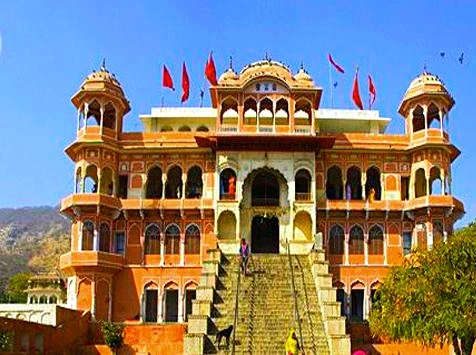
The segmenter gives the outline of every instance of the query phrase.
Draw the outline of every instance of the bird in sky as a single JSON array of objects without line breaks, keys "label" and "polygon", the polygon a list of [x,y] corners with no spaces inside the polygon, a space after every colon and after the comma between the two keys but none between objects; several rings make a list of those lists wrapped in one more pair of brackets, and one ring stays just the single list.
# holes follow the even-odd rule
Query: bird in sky
[{"label": "bird in sky", "polygon": [[446,53],[444,52],[440,52],[440,56],[443,58],[444,58]]},{"label": "bird in sky", "polygon": [[334,88],[336,88],[338,86],[338,82],[337,81],[333,83]]},{"label": "bird in sky", "polygon": [[463,64],[464,56],[464,52],[462,52],[459,58],[458,57],[458,61],[461,63],[459,64]]}]

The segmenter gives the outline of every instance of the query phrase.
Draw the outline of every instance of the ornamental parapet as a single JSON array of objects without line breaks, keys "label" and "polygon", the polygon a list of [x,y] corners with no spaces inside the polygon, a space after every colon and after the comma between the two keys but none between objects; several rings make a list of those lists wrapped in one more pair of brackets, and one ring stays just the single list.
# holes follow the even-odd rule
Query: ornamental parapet
[{"label": "ornamental parapet", "polygon": [[125,263],[124,255],[110,253],[99,251],[71,251],[71,252],[61,255],[60,260],[60,269],[68,275],[72,275],[85,272],[97,272],[113,274],[121,270]]}]

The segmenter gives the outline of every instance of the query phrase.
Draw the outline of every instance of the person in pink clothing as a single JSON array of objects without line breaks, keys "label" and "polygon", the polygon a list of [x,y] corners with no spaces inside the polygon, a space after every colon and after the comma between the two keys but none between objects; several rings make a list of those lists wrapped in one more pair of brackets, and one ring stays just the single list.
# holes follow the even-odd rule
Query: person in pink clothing
[{"label": "person in pink clothing", "polygon": [[242,271],[244,275],[246,275],[247,269],[247,265],[250,253],[249,245],[247,243],[244,237],[241,240],[241,244],[239,248],[240,262],[241,271]]}]

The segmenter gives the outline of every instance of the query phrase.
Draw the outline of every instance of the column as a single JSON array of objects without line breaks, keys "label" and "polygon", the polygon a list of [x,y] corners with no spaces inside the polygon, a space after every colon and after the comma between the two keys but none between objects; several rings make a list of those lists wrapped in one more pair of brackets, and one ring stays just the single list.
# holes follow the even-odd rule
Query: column
[{"label": "column", "polygon": [[187,179],[187,175],[188,174],[184,173],[182,175],[182,185],[181,194],[180,198],[183,199],[186,197],[185,194]]},{"label": "column", "polygon": [[163,321],[163,294],[158,288],[158,293],[157,312],[157,321],[158,323],[162,323]]},{"label": "column", "polygon": [[108,304],[108,321],[111,321],[112,319],[112,286],[113,280],[111,277],[109,285],[108,299],[109,297]]},{"label": "column", "polygon": [[85,103],[84,108],[84,116],[83,118],[84,122],[83,127],[85,131],[87,128],[87,124],[88,108],[88,103]]},{"label": "column", "polygon": [[441,109],[439,110],[440,126],[440,134],[442,138],[443,136],[443,113]]},{"label": "column", "polygon": [[160,243],[160,266],[163,266],[165,262],[164,263],[165,255],[165,244],[164,237],[162,237]]},{"label": "column", "polygon": [[349,265],[349,234],[347,230],[345,233],[344,254],[344,263],[345,265]]},{"label": "column", "polygon": [[180,236],[179,252],[180,258],[180,264],[182,267],[185,263],[184,264],[185,254],[185,234],[183,233],[181,233]]},{"label": "column", "polygon": [[165,189],[167,180],[167,176],[165,172],[163,173],[162,174],[162,199],[166,198],[165,197]]},{"label": "column", "polygon": [[423,112],[425,127],[425,137],[428,137],[428,122],[427,117],[428,111],[428,107],[427,105],[423,105]]},{"label": "column", "polygon": [[361,174],[361,181],[362,195],[362,199],[365,200],[366,200],[366,193],[365,189],[366,183],[366,172],[362,171]]},{"label": "column", "polygon": [[81,221],[79,222],[78,223],[78,233],[77,237],[78,239],[78,251],[81,251],[83,247],[82,244],[82,228],[83,226]]},{"label": "column", "polygon": [[429,196],[430,194],[430,179],[429,172],[427,172],[427,167],[425,167],[425,175],[426,191],[426,196]]},{"label": "column", "polygon": [[[98,177],[96,193],[99,194],[101,193],[102,183],[102,168],[99,168],[98,166],[97,171]],[[98,153],[101,154],[101,153],[102,152]]]},{"label": "column", "polygon": [[364,233],[364,264],[367,265],[368,265],[368,254],[369,238],[368,233],[366,230]]},{"label": "column", "polygon": [[388,235],[386,226],[385,224],[383,239],[383,247],[384,261],[384,265],[387,265],[387,241]]},{"label": "column", "polygon": [[81,116],[81,112],[80,108],[78,108],[77,115],[77,132],[79,135],[80,126]]},{"label": "column", "polygon": [[93,280],[91,282],[91,311],[92,319],[95,319],[96,313],[96,301],[95,286],[95,282],[94,277]]},{"label": "column", "polygon": [[102,136],[103,132],[103,127],[104,113],[104,109],[103,105],[101,105],[100,110],[100,133]]},{"label": "column", "polygon": [[183,314],[183,310],[184,298],[181,290],[179,287],[178,292],[178,321],[179,323],[183,323],[184,319]]},{"label": "column", "polygon": [[96,224],[94,228],[93,239],[93,249],[94,251],[98,251],[99,249],[99,238],[98,233],[97,226]]}]

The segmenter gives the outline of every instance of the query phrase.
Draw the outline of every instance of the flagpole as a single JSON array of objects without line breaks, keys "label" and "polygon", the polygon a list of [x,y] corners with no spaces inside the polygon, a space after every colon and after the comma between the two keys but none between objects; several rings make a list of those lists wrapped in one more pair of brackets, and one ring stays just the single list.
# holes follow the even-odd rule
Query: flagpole
[{"label": "flagpole", "polygon": [[329,81],[330,95],[331,107],[332,109],[334,105],[333,98],[333,86],[332,73],[331,64],[328,60],[329,77]]}]

